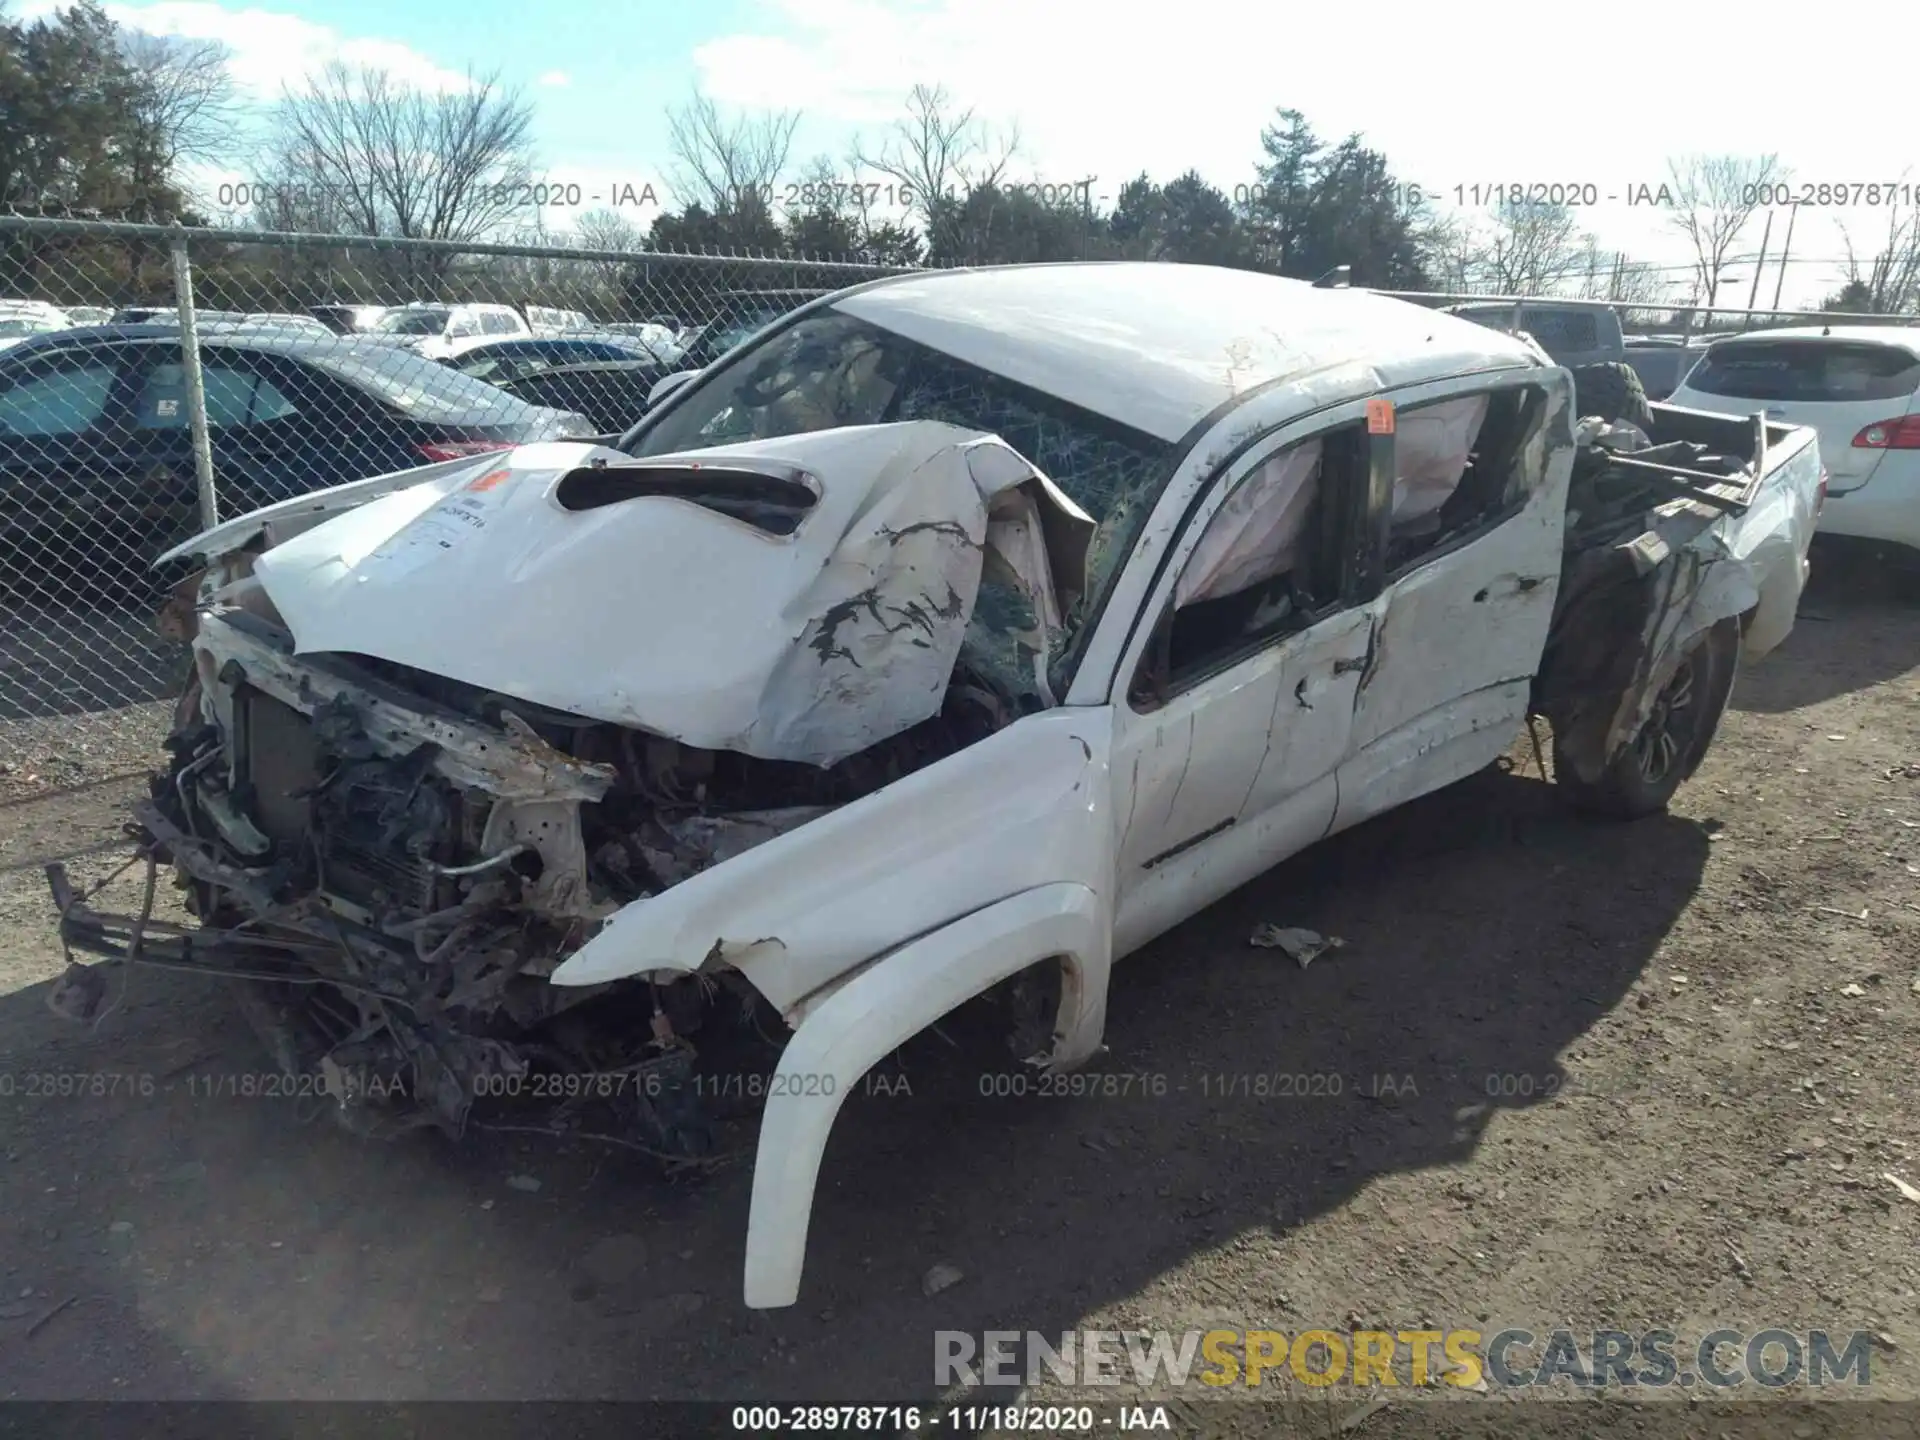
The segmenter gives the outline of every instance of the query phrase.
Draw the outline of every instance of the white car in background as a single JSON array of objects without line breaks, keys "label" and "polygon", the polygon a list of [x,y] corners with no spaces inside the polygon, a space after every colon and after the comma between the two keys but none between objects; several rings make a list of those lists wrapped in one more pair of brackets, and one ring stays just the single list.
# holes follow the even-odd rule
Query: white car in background
[{"label": "white car in background", "polygon": [[47,302],[30,300],[0,300],[0,350],[4,350],[31,336],[70,328],[74,324],[65,312]]},{"label": "white car in background", "polygon": [[535,335],[542,337],[572,332],[583,332],[595,329],[595,322],[581,311],[530,305],[526,309],[526,317]]},{"label": "white car in background", "polygon": [[434,304],[417,302],[393,309],[377,319],[367,334],[398,338],[426,359],[445,359],[456,342],[477,337],[493,339],[530,338],[535,334],[525,318],[511,307],[503,304],[473,303]]},{"label": "white car in background", "polygon": [[1764,413],[1769,420],[1809,426],[1817,431],[1829,481],[1819,527],[1821,533],[1899,544],[1920,552],[1920,334],[1920,327],[1828,326],[1765,331],[1717,342],[1671,394],[1672,405],[1721,413]]}]

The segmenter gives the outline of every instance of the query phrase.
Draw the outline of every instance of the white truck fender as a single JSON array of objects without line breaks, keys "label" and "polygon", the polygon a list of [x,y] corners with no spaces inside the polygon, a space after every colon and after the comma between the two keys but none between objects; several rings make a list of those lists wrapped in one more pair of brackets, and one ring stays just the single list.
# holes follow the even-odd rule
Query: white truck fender
[{"label": "white truck fender", "polygon": [[1082,884],[1063,882],[1036,887],[975,911],[899,948],[852,976],[806,1014],[782,1054],[763,1114],[753,1177],[744,1274],[744,1304],[757,1310],[790,1306],[797,1300],[817,1175],[832,1125],[846,1096],[872,1065],[960,1004],[1036,962],[1058,956],[1066,961],[1054,1055],[1056,1063],[1079,1063],[1097,1050],[1103,1025],[1111,951],[1111,918],[1099,895]]}]

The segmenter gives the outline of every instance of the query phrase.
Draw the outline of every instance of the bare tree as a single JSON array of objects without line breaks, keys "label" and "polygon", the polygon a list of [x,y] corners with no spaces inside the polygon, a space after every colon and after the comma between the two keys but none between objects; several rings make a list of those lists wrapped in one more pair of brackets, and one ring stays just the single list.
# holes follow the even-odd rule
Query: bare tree
[{"label": "bare tree", "polygon": [[1521,201],[1503,203],[1493,209],[1488,226],[1476,232],[1465,256],[1467,272],[1472,284],[1499,294],[1547,295],[1581,276],[1591,245],[1579,229],[1574,211],[1566,206]]},{"label": "bare tree", "polygon": [[740,115],[728,122],[711,99],[696,92],[685,106],[669,112],[668,145],[674,160],[669,172],[681,205],[697,204],[714,214],[730,214],[743,208],[770,209],[772,188],[786,168],[799,112],[773,111]]},{"label": "bare tree", "polygon": [[[600,208],[583,213],[575,223],[574,231],[578,244],[584,249],[638,253],[645,248],[645,236],[641,229],[616,209]],[[603,305],[611,309],[617,304],[627,268],[625,262],[598,259],[582,262],[584,288],[591,290]]]},{"label": "bare tree", "polygon": [[583,213],[574,224],[574,231],[580,245],[584,248],[600,250],[637,251],[644,248],[644,236],[640,228],[617,210],[603,207]]},{"label": "bare tree", "polygon": [[1604,299],[1630,305],[1650,307],[1670,303],[1673,289],[1672,281],[1659,267],[1648,262],[1632,260],[1624,255],[1616,255]]},{"label": "bare tree", "polygon": [[1419,204],[1416,220],[1415,236],[1422,264],[1434,288],[1444,293],[1465,293],[1473,283],[1471,259],[1477,241],[1471,222],[1457,211],[1439,208],[1424,200]]},{"label": "bare tree", "polygon": [[277,131],[265,169],[285,197],[286,208],[333,220],[336,229],[356,234],[473,241],[490,233],[523,206],[529,168],[530,106],[514,91],[500,89],[497,77],[469,78],[464,90],[435,94],[404,86],[382,68],[348,66],[335,62],[314,77],[309,91],[286,90],[280,103]]},{"label": "bare tree", "polygon": [[1731,262],[1733,247],[1757,211],[1765,206],[1771,185],[1787,177],[1774,154],[1756,157],[1728,155],[1694,155],[1668,161],[1674,207],[1669,222],[1687,239],[1694,252],[1694,273],[1699,296],[1711,310]]},{"label": "bare tree", "polygon": [[907,115],[896,122],[875,151],[855,147],[856,168],[885,175],[905,191],[906,208],[922,222],[931,238],[947,216],[963,205],[971,193],[999,184],[1021,146],[1017,126],[997,135],[976,118],[972,107],[955,113],[945,86],[916,84],[907,98]]},{"label": "bare tree", "polygon": [[1888,208],[1884,241],[1864,258],[1856,250],[1854,240],[1843,223],[1840,227],[1847,254],[1846,270],[1849,286],[1864,294],[1867,311],[1883,314],[1910,313],[1920,309],[1920,207],[1894,206]]},{"label": "bare tree", "polygon": [[159,166],[163,175],[174,176],[180,163],[218,161],[233,122],[234,85],[228,68],[233,54],[222,42],[157,35],[125,28],[119,34],[119,49],[132,81],[130,107],[143,152]]}]

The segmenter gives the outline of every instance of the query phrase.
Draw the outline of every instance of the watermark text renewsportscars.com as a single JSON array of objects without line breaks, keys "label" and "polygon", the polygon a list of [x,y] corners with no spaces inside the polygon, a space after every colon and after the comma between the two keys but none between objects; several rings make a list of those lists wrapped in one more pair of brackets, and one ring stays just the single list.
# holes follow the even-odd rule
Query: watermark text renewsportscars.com
[{"label": "watermark text renewsportscars.com", "polygon": [[1156,1331],[935,1331],[933,1349],[935,1386],[1031,1386],[1047,1383],[1069,1386],[1210,1389],[1345,1386],[1519,1390],[1566,1385],[1581,1389],[1778,1389],[1791,1386],[1865,1388],[1870,1386],[1874,1333],[1721,1328],[1689,1338],[1670,1330],[1408,1329],[1385,1330],[1275,1329]]}]

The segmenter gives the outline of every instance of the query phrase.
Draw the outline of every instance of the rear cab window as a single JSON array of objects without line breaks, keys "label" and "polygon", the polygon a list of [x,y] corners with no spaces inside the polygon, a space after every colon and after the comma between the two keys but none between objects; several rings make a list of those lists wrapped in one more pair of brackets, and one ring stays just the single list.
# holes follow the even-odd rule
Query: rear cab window
[{"label": "rear cab window", "polygon": [[1903,347],[1880,343],[1809,338],[1805,339],[1725,342],[1712,348],[1685,382],[1686,388],[1700,393],[1756,400],[1842,403],[1910,398],[1920,386],[1920,357]]}]

